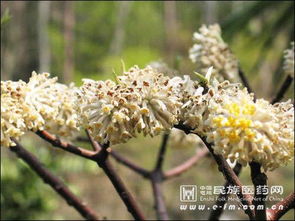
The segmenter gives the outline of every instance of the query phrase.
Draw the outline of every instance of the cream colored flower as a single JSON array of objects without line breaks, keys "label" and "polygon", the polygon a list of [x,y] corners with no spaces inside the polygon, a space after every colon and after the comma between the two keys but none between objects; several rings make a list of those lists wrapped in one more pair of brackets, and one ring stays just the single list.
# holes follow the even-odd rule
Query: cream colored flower
[{"label": "cream colored flower", "polygon": [[96,140],[103,143],[109,142],[115,144],[125,142],[132,137],[135,137],[137,132],[142,132],[146,135],[154,136],[165,130],[171,129],[178,121],[178,117],[180,105],[178,97],[172,93],[173,89],[169,83],[170,79],[166,77],[149,67],[142,69],[135,66],[121,76],[117,77],[118,85],[110,81],[99,81],[85,80],[83,85],[78,93],[78,112],[84,127],[88,128]]},{"label": "cream colored flower", "polygon": [[1,146],[10,147],[8,146],[13,146],[16,144],[10,139],[12,138],[19,139],[27,130],[23,117],[24,111],[24,106],[23,101],[24,97],[23,94],[23,90],[25,86],[25,82],[21,81],[16,82],[8,81],[1,81]]},{"label": "cream colored flower", "polygon": [[149,134],[152,136],[157,135],[162,131],[171,129],[178,121],[178,117],[180,110],[181,103],[179,102],[179,98],[173,91],[173,87],[171,84],[171,79],[167,77],[148,66],[143,69],[139,69],[136,65],[128,71],[124,73],[123,76],[118,77],[119,84],[131,90],[134,95],[138,98],[132,105],[132,114],[130,117],[131,121],[135,123],[135,127],[138,132],[143,131],[144,135]]},{"label": "cream colored flower", "polygon": [[24,116],[25,121],[28,128],[34,131],[43,130],[46,122],[54,120],[58,113],[59,102],[56,97],[57,91],[55,87],[56,81],[57,83],[57,78],[49,78],[50,74],[48,73],[37,74],[36,72],[33,72],[31,77],[30,77],[29,81],[26,85],[25,102],[29,108],[29,109]]},{"label": "cream colored flower", "polygon": [[75,107],[75,91],[76,89],[73,83],[68,86],[59,83],[55,83],[52,91],[50,91],[55,98],[58,102],[57,111],[57,115],[50,120],[46,121],[45,125],[45,129],[51,133],[58,135],[64,138],[71,139],[75,137],[79,131],[77,115]]},{"label": "cream colored flower", "polygon": [[197,70],[200,70],[202,74],[206,73],[208,68],[212,66],[214,67],[214,75],[219,81],[228,80],[232,82],[239,82],[238,71],[238,62],[237,60],[230,50],[227,44],[223,40],[221,36],[221,30],[219,24],[209,25],[208,27],[204,25],[199,29],[199,32],[194,33],[193,38],[195,42],[193,46],[189,51],[189,56],[192,61],[197,64]]},{"label": "cream colored flower", "polygon": [[1,82],[1,144],[8,146],[15,144],[10,139],[11,137],[18,138],[29,130],[37,131],[46,129],[50,132],[60,136],[69,136],[78,131],[77,122],[77,116],[74,110],[74,98],[73,87],[68,87],[64,85],[57,83],[57,78],[50,78],[48,73],[37,74],[34,71],[28,83],[22,81],[14,82],[11,81]]},{"label": "cream colored flower", "polygon": [[286,49],[284,52],[284,61],[283,68],[286,74],[287,74],[294,78],[294,42],[291,43],[291,47],[290,49]]},{"label": "cream colored flower", "polygon": [[[253,95],[249,94],[246,89],[233,91],[232,89],[220,95],[218,99],[215,98],[211,99],[208,105],[209,117],[205,124],[212,129],[206,132],[208,142],[214,143],[214,150],[216,154],[221,154],[232,161],[236,160],[243,165],[253,161],[260,163],[265,170],[272,170],[280,166],[285,164],[293,158],[294,141],[291,139],[294,135],[294,125],[286,122],[294,122],[293,105],[280,103],[275,106],[260,98],[254,103]],[[285,127],[289,129],[284,130]]]},{"label": "cream colored flower", "polygon": [[78,109],[77,112],[80,119],[80,123],[89,130],[91,134],[98,142],[102,143],[106,143],[109,141],[113,144],[118,143],[127,137],[130,137],[125,127],[125,123],[129,120],[124,113],[120,112],[120,104],[118,101],[117,97],[119,94],[115,91],[116,85],[113,81],[95,81],[87,79],[83,79],[83,84],[77,92],[77,105]]}]

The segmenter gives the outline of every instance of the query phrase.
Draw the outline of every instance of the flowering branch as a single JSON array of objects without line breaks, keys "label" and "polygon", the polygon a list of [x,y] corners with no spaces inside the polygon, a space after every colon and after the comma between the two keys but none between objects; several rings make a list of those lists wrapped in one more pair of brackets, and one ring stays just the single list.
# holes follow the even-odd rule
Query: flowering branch
[{"label": "flowering branch", "polygon": [[[228,182],[232,185],[238,186],[240,190],[241,188],[242,190],[242,184],[241,182],[233,170],[228,164],[226,160],[225,160],[223,156],[215,154],[213,148],[212,148],[210,143],[207,142],[205,137],[201,136],[199,136],[210,152],[214,158],[218,166],[219,171],[222,172],[222,173],[227,181]],[[251,196],[239,192],[237,195],[242,203],[242,204],[247,206],[247,208],[245,212],[249,217],[252,221],[254,218],[254,214],[252,210],[248,207],[252,204],[250,200]],[[178,123],[180,124],[174,126],[174,127],[184,131],[186,133],[192,133],[192,129],[186,126],[182,123]]]},{"label": "flowering branch", "polygon": [[[254,200],[253,198],[253,203],[255,207],[255,214],[256,220],[266,220],[265,200],[267,195],[265,194],[261,191],[260,192],[258,191],[259,187],[263,186],[263,187],[267,188],[267,178],[266,174],[261,172],[261,166],[260,164],[255,162],[251,162],[250,164],[251,174],[251,178],[254,185],[255,191]],[[260,207],[263,209],[258,209]]]},{"label": "flowering branch", "polygon": [[31,168],[33,170],[42,178],[44,182],[51,186],[61,197],[65,199],[69,206],[71,206],[75,208],[82,216],[88,220],[99,220],[99,216],[90,208],[83,202],[79,199],[66,187],[62,181],[55,176],[48,170],[44,167],[40,161],[32,154],[28,151],[20,144],[15,140],[14,141],[16,145],[17,146],[11,146],[9,149],[13,152],[20,158],[28,164]]},{"label": "flowering branch", "polygon": [[116,172],[109,160],[108,157],[111,150],[109,147],[109,144],[102,145],[102,148],[88,133],[89,140],[90,140],[94,150],[100,150],[98,154],[95,156],[95,160],[97,163],[99,167],[101,167],[112,183],[114,187],[124,203],[128,210],[136,220],[145,220],[145,218],[142,212],[139,208],[136,201],[135,200],[127,189],[123,182]]},{"label": "flowering branch", "polygon": [[273,220],[278,220],[291,209],[293,208],[294,210],[295,206],[295,193],[293,192],[283,200],[275,205],[275,209],[268,209],[267,212],[267,216],[268,220],[275,221]]},{"label": "flowering branch", "polygon": [[[228,164],[226,160],[225,160],[223,156],[215,154],[213,148],[212,149],[211,144],[208,143],[205,138],[200,136],[200,137],[207,147],[213,156],[218,166],[219,171],[222,172],[222,173],[227,181],[232,185],[238,186],[240,190],[241,188],[242,190],[242,184],[241,182],[235,173]],[[245,212],[249,217],[251,220],[254,219],[254,214],[252,210],[250,209],[250,205],[252,205],[250,198],[251,196],[238,192],[237,195],[239,198],[242,204],[247,206],[247,208],[245,211]]]},{"label": "flowering branch", "polygon": [[273,104],[280,101],[284,96],[291,84],[293,80],[293,79],[294,78],[289,75],[288,74],[285,80],[279,90],[276,96],[272,101],[271,103]]},{"label": "flowering branch", "polygon": [[[217,209],[216,210],[212,210],[211,214],[210,212],[209,220],[219,220],[220,217],[224,210],[224,206],[227,201],[228,197],[228,193],[226,192],[222,193],[221,192],[215,204]],[[240,173],[242,168],[241,164],[237,163],[233,169],[236,175],[238,176]],[[231,184],[227,181],[224,185],[224,190],[226,190]]]},{"label": "flowering branch", "polygon": [[178,176],[185,172],[195,165],[195,164],[199,162],[199,160],[208,155],[208,151],[207,149],[203,149],[199,151],[198,151],[190,158],[183,163],[165,172],[164,173],[163,177],[165,180],[168,179]]}]

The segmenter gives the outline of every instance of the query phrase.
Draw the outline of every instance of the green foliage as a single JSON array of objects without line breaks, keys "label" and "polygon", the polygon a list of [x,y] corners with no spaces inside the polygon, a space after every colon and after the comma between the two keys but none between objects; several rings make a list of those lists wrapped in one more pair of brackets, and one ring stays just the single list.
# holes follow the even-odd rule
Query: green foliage
[{"label": "green foliage", "polygon": [[3,15],[2,14],[1,21],[1,26],[7,23],[8,23],[11,18],[11,16],[8,8],[6,8]]},{"label": "green foliage", "polygon": [[24,163],[19,160],[14,160],[7,158],[1,158],[1,180],[2,190],[6,190],[1,192],[1,215],[2,219],[7,220],[39,219],[45,214],[55,209],[56,199],[52,197],[48,190],[37,175]]}]

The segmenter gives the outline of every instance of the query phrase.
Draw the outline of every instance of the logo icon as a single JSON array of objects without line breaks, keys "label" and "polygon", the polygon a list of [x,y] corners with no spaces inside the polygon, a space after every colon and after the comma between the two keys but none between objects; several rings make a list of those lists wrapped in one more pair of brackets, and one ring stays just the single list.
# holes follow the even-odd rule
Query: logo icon
[{"label": "logo icon", "polygon": [[196,197],[197,193],[197,186],[195,185],[181,185],[180,188],[180,201],[183,202],[195,202],[197,201]]}]

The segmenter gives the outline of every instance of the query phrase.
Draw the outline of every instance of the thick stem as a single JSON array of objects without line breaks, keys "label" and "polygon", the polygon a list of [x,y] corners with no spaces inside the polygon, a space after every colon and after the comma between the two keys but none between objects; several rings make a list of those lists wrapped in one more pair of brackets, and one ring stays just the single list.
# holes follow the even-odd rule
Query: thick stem
[{"label": "thick stem", "polygon": [[153,193],[155,201],[155,207],[157,215],[158,220],[167,220],[169,219],[166,207],[162,190],[161,184],[163,181],[163,174],[162,170],[164,159],[165,154],[167,149],[167,145],[169,137],[169,134],[165,133],[162,138],[162,142],[158,155],[154,170],[151,172],[150,177],[151,182],[153,190]]},{"label": "thick stem", "polygon": [[253,202],[253,203],[255,207],[255,219],[258,220],[266,220],[266,213],[265,202],[267,195],[258,189],[262,187],[267,188],[267,178],[266,174],[262,173],[260,164],[255,162],[251,162],[250,164],[251,172],[251,178],[254,185],[255,191]]},{"label": "thick stem", "polygon": [[164,197],[162,192],[162,188],[161,184],[163,181],[163,176],[161,172],[162,171],[157,170],[157,171],[152,172],[151,177],[151,181],[153,192],[153,193],[155,200],[155,207],[157,215],[157,219],[160,220],[169,220],[168,214],[167,211],[165,204]]},{"label": "thick stem", "polygon": [[[215,154],[211,144],[209,144],[203,136],[199,136],[202,140],[214,158],[218,166],[219,171],[223,174],[226,180],[232,185],[238,186],[240,190],[241,188],[242,190],[242,184],[238,177],[236,175],[232,168],[228,165],[227,161],[225,160],[223,156]],[[246,209],[244,211],[249,217],[252,221],[254,218],[254,214],[250,207],[252,205],[251,200],[250,202],[251,197],[250,195],[242,194],[241,191],[237,194],[242,204],[245,205]],[[180,129],[186,133],[188,133],[187,134],[192,132],[192,129],[182,123],[178,123],[180,124],[173,126],[176,128]]]},{"label": "thick stem", "polygon": [[267,212],[267,216],[268,220],[269,220],[273,221],[278,220],[291,209],[294,209],[295,205],[295,196],[294,192],[293,192],[283,200],[280,202],[276,204],[275,203],[274,209],[268,209]]},{"label": "thick stem", "polygon": [[91,208],[87,207],[85,203],[81,201],[66,187],[62,181],[55,176],[48,170],[47,170],[37,158],[23,147],[15,140],[16,146],[10,147],[10,150],[14,152],[17,156],[27,163],[31,168],[33,170],[42,178],[45,183],[49,185],[64,199],[65,199],[69,206],[71,206],[75,208],[82,216],[88,220],[99,220],[99,218]]},{"label": "thick stem", "polygon": [[121,179],[116,172],[109,160],[108,157],[111,150],[109,147],[109,144],[103,145],[100,147],[100,145],[88,134],[90,140],[94,150],[99,150],[100,148],[100,151],[95,157],[95,161],[97,162],[98,166],[102,168],[105,173],[110,180],[117,192],[127,208],[127,209],[136,220],[145,220],[145,218],[142,212],[139,208],[137,204],[137,203],[128,190]]},{"label": "thick stem", "polygon": [[[227,192],[223,193],[220,193],[217,200],[215,204],[217,209],[216,210],[212,210],[211,214],[210,212],[209,220],[216,221],[214,220],[219,220],[220,217],[224,210],[225,209],[223,209],[226,202],[227,202],[228,196]],[[242,168],[241,164],[237,163],[233,170],[238,177],[240,173]],[[224,190],[226,190],[231,184],[227,181],[224,185]]]},{"label": "thick stem", "polygon": [[[219,171],[223,174],[226,180],[232,185],[238,186],[240,190],[242,189],[242,184],[241,182],[233,170],[228,164],[226,160],[225,160],[223,156],[215,154],[213,148],[212,149],[211,144],[208,143],[204,137],[200,137],[202,140],[204,142],[214,158],[218,166]],[[249,217],[252,221],[254,218],[254,214],[252,210],[250,209],[250,205],[252,205],[251,200],[250,202],[251,197],[250,195],[242,194],[242,192],[241,191],[237,193],[237,194],[242,204],[246,206],[245,207],[246,209],[244,211]]]},{"label": "thick stem", "polygon": [[273,104],[280,101],[284,96],[291,84],[293,80],[293,76],[292,78],[289,74],[287,77],[280,88],[276,96],[272,101],[271,103]]},{"label": "thick stem", "polygon": [[[147,170],[137,165],[113,150],[112,151],[111,149],[110,154],[114,159],[120,163],[121,163],[130,169],[137,173],[141,175],[145,178],[147,178],[150,176],[150,172]],[[97,145],[96,141],[95,143],[95,147],[94,145],[95,151],[99,152],[101,149],[100,145]],[[83,141],[85,141],[89,142],[89,138],[84,137],[83,136],[80,140],[83,138]],[[87,129],[86,132],[86,133],[88,137],[90,136],[90,135]]]}]

